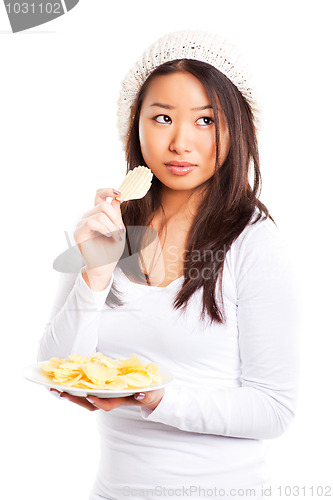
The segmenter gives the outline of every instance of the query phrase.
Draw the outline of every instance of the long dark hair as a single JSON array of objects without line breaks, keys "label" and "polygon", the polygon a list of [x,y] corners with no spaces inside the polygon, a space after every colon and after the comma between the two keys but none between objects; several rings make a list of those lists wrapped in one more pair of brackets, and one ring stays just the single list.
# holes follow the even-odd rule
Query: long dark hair
[{"label": "long dark hair", "polygon": [[[254,113],[250,104],[228,78],[209,64],[195,60],[182,59],[165,63],[154,70],[143,85],[132,108],[131,125],[127,139],[126,150],[127,167],[128,171],[139,165],[146,165],[142,156],[139,138],[139,120],[142,103],[150,84],[155,77],[180,72],[186,72],[192,74],[201,82],[207,93],[213,108],[216,131],[216,163],[215,174],[203,185],[201,201],[189,232],[183,271],[183,283],[173,303],[176,309],[185,308],[194,292],[202,288],[202,318],[207,312],[212,322],[225,323],[225,316],[222,292],[222,279],[225,257],[231,245],[249,223],[255,224],[261,218],[271,217],[265,205],[258,200],[261,187],[261,179]],[[154,175],[151,189],[143,199],[124,202],[121,206],[122,216],[126,226],[148,226],[157,210],[161,207],[161,183]],[[222,166],[218,162],[220,147],[220,112],[222,108],[229,129],[230,147],[227,157]],[[107,302],[110,306],[121,303],[116,293],[116,289],[111,289]],[[216,285],[219,278],[219,306],[216,295]],[[251,186],[249,176],[251,165],[253,179]],[[118,265],[123,266],[121,259]]]}]

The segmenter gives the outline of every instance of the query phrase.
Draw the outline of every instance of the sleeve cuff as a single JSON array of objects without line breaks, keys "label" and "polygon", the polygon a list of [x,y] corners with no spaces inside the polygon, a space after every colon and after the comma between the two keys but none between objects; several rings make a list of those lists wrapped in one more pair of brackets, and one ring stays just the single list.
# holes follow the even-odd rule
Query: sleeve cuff
[{"label": "sleeve cuff", "polygon": [[91,309],[98,311],[102,310],[105,304],[105,301],[107,297],[113,282],[113,273],[105,289],[100,291],[93,291],[87,284],[83,278],[82,273],[85,268],[83,267],[80,272],[77,278],[75,285],[76,290],[78,299],[91,307]]},{"label": "sleeve cuff", "polygon": [[164,395],[157,407],[153,410],[141,406],[141,415],[143,419],[171,425],[172,417],[175,408],[177,408],[178,394],[179,391],[176,385],[171,382],[165,389]]}]

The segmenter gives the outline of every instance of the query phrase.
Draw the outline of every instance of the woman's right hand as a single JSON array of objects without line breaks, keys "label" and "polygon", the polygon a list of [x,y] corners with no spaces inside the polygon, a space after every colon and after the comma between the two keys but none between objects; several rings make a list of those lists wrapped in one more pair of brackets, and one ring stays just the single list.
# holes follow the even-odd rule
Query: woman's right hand
[{"label": "woman's right hand", "polygon": [[[120,192],[110,188],[106,188],[97,190],[95,199],[94,208],[84,214],[78,223],[74,232],[74,238],[86,265],[86,275],[91,283],[97,280],[102,284],[105,280],[105,285],[109,280],[123,252],[125,244],[125,228],[120,209],[120,202],[114,197],[119,196]],[[112,203],[106,200],[107,197],[113,197]],[[98,288],[102,288],[97,284]]]}]

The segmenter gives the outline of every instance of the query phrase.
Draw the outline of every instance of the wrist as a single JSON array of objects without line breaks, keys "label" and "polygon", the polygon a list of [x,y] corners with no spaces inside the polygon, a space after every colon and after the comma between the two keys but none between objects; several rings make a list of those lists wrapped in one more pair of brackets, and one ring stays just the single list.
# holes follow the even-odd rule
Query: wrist
[{"label": "wrist", "polygon": [[94,291],[101,291],[106,289],[109,285],[111,281],[112,277],[112,273],[97,273],[88,269],[85,266],[82,270],[82,276],[84,280],[90,289]]},{"label": "wrist", "polygon": [[148,405],[144,405],[147,406],[145,407],[151,410],[152,411],[156,409],[156,408],[159,404],[163,398],[163,396],[156,402],[154,402]]}]

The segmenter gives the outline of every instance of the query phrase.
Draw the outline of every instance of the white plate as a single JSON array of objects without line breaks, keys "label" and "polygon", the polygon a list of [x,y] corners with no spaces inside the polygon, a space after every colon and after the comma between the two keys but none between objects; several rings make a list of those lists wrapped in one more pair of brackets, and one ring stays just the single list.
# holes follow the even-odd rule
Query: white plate
[{"label": "white plate", "polygon": [[35,383],[43,385],[48,388],[53,388],[63,392],[77,396],[85,397],[89,395],[96,396],[102,398],[112,398],[129,396],[139,392],[146,392],[163,388],[164,387],[173,380],[174,376],[167,370],[159,366],[159,371],[162,376],[166,376],[161,384],[152,384],[152,386],[133,389],[119,390],[101,390],[85,388],[67,387],[63,385],[56,384],[46,375],[42,373],[40,367],[41,363],[35,363],[24,368],[22,374],[26,379]]}]

